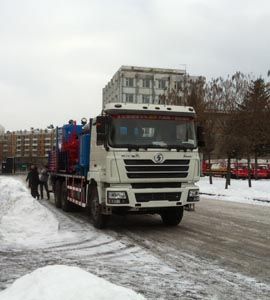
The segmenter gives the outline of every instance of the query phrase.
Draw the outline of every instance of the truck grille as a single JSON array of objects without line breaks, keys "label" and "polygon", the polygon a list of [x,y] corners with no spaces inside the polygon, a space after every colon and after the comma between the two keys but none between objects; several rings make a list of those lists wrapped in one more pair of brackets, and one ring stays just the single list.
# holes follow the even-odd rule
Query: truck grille
[{"label": "truck grille", "polygon": [[169,159],[165,160],[162,164],[157,164],[150,159],[148,160],[124,160],[128,178],[132,178],[136,179],[143,178],[184,178],[188,176],[189,165],[190,161],[189,160]]},{"label": "truck grille", "polygon": [[133,189],[153,189],[170,188],[181,188],[181,182],[152,182],[148,183],[132,183],[131,185]]},{"label": "truck grille", "polygon": [[180,201],[181,197],[181,193],[177,192],[173,192],[169,193],[135,193],[136,201],[139,202],[159,201],[165,201],[163,200],[172,201],[176,201],[176,202]]}]

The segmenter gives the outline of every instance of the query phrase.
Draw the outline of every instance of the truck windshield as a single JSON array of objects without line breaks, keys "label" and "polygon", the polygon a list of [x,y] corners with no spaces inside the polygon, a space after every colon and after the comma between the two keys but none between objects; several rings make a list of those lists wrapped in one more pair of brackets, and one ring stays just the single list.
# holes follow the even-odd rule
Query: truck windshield
[{"label": "truck windshield", "polygon": [[194,127],[194,120],[192,117],[172,116],[150,115],[113,115],[110,122],[109,139],[109,143],[111,147],[134,148],[160,148],[193,149],[197,147],[197,145]]}]

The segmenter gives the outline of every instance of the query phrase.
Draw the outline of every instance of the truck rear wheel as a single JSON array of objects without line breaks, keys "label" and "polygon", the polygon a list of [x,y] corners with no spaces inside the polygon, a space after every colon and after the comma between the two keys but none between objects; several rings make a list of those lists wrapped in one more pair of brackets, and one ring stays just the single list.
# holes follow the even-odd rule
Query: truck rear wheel
[{"label": "truck rear wheel", "polygon": [[98,192],[96,187],[94,187],[91,193],[90,208],[90,213],[92,220],[94,226],[99,229],[103,229],[106,226],[108,219],[109,216],[102,214],[101,210],[101,206],[99,202]]},{"label": "truck rear wheel", "polygon": [[177,226],[181,221],[183,216],[183,206],[175,208],[170,208],[166,209],[160,213],[162,220],[165,225],[173,226]]},{"label": "truck rear wheel", "polygon": [[61,194],[61,206],[63,210],[67,212],[72,210],[72,203],[67,199],[68,193],[66,184],[65,181],[62,185]]},{"label": "truck rear wheel", "polygon": [[62,182],[59,180],[58,179],[55,183],[54,193],[55,203],[55,204],[57,208],[61,208],[61,204],[62,188]]}]

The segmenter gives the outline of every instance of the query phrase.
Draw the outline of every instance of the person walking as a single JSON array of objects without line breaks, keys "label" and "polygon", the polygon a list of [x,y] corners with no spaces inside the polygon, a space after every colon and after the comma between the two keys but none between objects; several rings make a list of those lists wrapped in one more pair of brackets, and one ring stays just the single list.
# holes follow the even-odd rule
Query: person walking
[{"label": "person walking", "polygon": [[43,198],[43,188],[45,188],[47,194],[47,198],[49,201],[50,197],[48,186],[48,181],[49,175],[48,171],[47,166],[43,166],[40,172],[39,178],[40,182],[40,195],[42,200]]},{"label": "person walking", "polygon": [[39,199],[38,186],[40,181],[39,180],[39,176],[38,171],[36,166],[33,166],[33,169],[30,177],[31,181],[30,179],[30,185],[31,193],[32,197]]},{"label": "person walking", "polygon": [[31,188],[31,183],[32,175],[34,167],[34,165],[31,165],[29,171],[27,175],[26,182],[28,182],[28,188]]}]

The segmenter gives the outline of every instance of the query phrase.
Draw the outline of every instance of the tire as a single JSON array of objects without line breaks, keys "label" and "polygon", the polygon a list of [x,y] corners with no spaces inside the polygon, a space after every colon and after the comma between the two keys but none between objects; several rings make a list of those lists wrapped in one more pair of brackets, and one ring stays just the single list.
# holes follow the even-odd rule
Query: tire
[{"label": "tire", "polygon": [[61,208],[61,204],[62,188],[62,182],[59,180],[58,179],[55,183],[54,193],[55,203],[55,204],[57,208]]},{"label": "tire", "polygon": [[63,210],[63,211],[68,212],[72,210],[72,204],[67,198],[68,194],[67,187],[65,182],[63,182],[61,192],[61,206]]},{"label": "tire", "polygon": [[181,207],[173,208],[169,208],[161,212],[161,217],[164,224],[170,226],[177,226],[181,221],[183,217],[183,214],[184,208],[182,205]]},{"label": "tire", "polygon": [[108,215],[105,215],[101,213],[101,205],[99,204],[99,200],[97,188],[95,187],[93,187],[91,194],[89,206],[90,214],[94,227],[101,229],[105,228],[109,217]]}]

